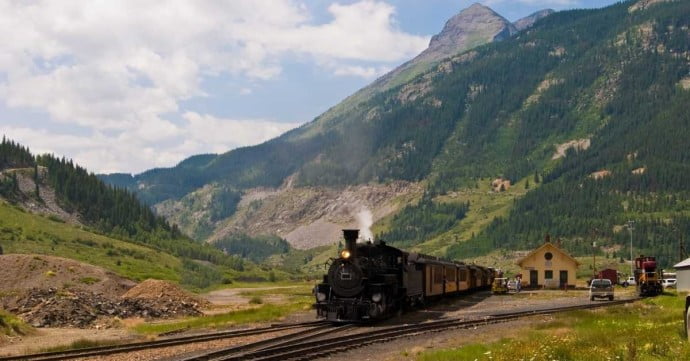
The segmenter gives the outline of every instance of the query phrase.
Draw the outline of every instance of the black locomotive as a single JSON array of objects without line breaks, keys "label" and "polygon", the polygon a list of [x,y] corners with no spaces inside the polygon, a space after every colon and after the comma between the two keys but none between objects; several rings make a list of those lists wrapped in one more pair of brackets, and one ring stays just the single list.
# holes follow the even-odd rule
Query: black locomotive
[{"label": "black locomotive", "polygon": [[493,283],[494,269],[443,260],[435,257],[406,252],[387,245],[383,241],[369,242],[357,244],[359,230],[343,230],[346,246],[341,252],[339,258],[333,259],[328,271],[322,283],[318,284],[315,289],[317,316],[335,322],[359,322],[383,319],[391,316],[409,307],[447,296],[489,287]]}]

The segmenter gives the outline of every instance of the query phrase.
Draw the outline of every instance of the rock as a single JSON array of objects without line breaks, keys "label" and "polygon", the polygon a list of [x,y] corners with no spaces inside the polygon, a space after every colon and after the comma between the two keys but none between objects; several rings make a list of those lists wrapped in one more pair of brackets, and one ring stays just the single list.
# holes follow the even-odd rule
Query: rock
[{"label": "rock", "polygon": [[31,289],[15,301],[15,307],[10,310],[35,327],[75,327],[79,328],[104,327],[115,324],[108,320],[132,317],[155,318],[166,318],[182,316],[197,316],[202,314],[198,308],[190,303],[184,303],[174,298],[166,297],[154,299],[137,298],[119,299],[112,299],[98,293],[79,291],[69,294],[61,293],[53,287],[48,289]]}]

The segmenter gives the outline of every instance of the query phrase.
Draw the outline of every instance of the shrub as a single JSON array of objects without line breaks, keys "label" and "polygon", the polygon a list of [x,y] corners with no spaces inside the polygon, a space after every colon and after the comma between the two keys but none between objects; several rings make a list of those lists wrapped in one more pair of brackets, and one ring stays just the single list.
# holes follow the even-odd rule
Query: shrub
[{"label": "shrub", "polygon": [[79,279],[79,281],[84,284],[91,285],[100,282],[100,279],[92,277],[84,277]]}]

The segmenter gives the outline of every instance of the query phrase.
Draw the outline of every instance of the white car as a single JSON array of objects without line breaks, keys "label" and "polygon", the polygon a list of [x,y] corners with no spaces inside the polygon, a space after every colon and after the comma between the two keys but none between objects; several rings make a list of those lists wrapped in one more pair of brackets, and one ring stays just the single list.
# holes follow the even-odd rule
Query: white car
[{"label": "white car", "polygon": [[635,277],[629,277],[628,279],[624,281],[623,285],[625,286],[627,285],[631,286],[635,286],[636,284]]},{"label": "white car", "polygon": [[661,281],[664,288],[675,288],[676,286],[677,280],[675,279],[670,278],[668,279],[664,279]]}]

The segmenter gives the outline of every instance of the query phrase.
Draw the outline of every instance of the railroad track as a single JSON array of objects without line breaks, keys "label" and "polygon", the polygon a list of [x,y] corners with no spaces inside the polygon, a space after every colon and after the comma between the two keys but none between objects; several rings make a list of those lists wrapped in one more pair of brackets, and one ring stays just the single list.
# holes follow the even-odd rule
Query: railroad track
[{"label": "railroad track", "polygon": [[12,356],[4,356],[0,357],[0,361],[16,361],[21,360],[44,361],[63,360],[84,357],[93,357],[144,350],[148,349],[159,348],[202,342],[247,336],[279,331],[296,328],[308,328],[307,330],[314,328],[320,328],[324,326],[330,326],[330,324],[324,321],[307,322],[284,324],[276,324],[271,326],[248,329],[218,332],[172,338],[161,340],[114,345],[54,352],[50,352]]},{"label": "railroad track", "polygon": [[277,344],[264,348],[255,348],[250,351],[238,352],[237,348],[228,348],[201,355],[180,358],[176,360],[183,361],[232,361],[245,360],[268,361],[303,360],[310,360],[321,357],[376,343],[388,342],[396,339],[452,329],[471,328],[496,323],[504,322],[530,316],[604,307],[633,302],[637,299],[622,300],[573,306],[551,308],[529,311],[502,313],[485,316],[479,319],[468,320],[460,319],[452,319],[415,324],[396,326],[348,335],[347,337],[328,337],[315,340],[294,341],[286,344]]},{"label": "railroad track", "polygon": [[397,326],[391,326],[371,331],[352,334],[346,338],[334,336],[336,333],[351,329],[353,325],[346,325],[337,327],[324,321],[318,321],[288,324],[281,324],[251,329],[220,332],[198,335],[179,337],[162,340],[81,349],[65,351],[0,357],[0,361],[30,360],[39,361],[61,360],[85,357],[93,357],[187,344],[254,335],[290,329],[305,328],[301,330],[269,339],[221,349],[210,352],[196,353],[176,358],[180,361],[261,360],[309,360],[331,354],[345,351],[350,349],[416,335],[453,329],[471,328],[494,323],[505,322],[523,317],[545,314],[618,305],[636,301],[637,299],[631,299],[564,307],[560,307],[528,311],[492,314],[474,320],[452,319]]}]

